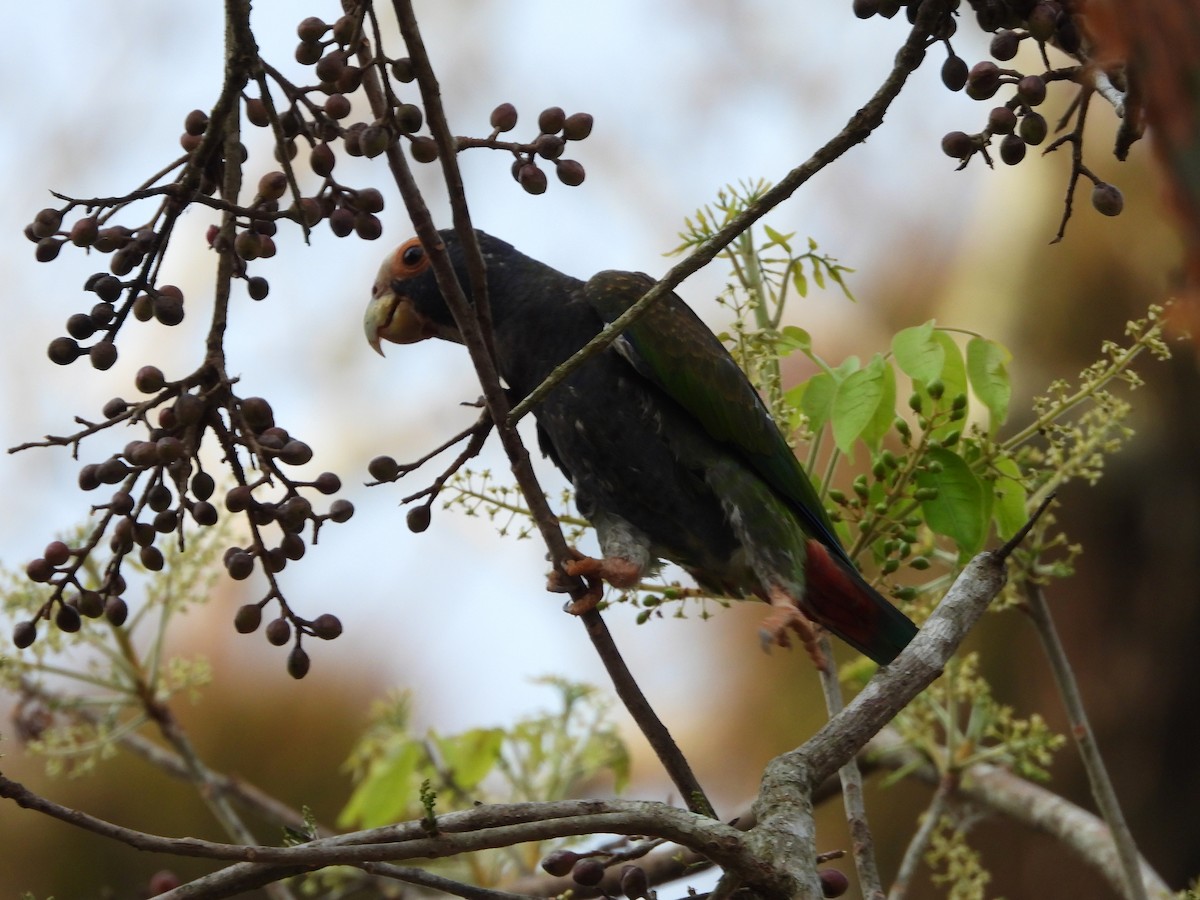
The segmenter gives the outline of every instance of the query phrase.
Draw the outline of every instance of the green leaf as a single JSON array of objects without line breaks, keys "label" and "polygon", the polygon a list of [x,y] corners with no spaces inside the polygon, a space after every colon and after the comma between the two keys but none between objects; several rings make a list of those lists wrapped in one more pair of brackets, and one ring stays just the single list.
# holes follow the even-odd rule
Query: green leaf
[{"label": "green leaf", "polygon": [[795,232],[784,235],[764,223],[763,227],[765,233],[769,239],[767,246],[772,245],[777,245],[781,247],[790,254],[791,250],[789,244],[790,238],[794,236]]},{"label": "green leaf", "polygon": [[776,349],[780,356],[786,356],[798,349],[807,354],[812,350],[812,340],[810,335],[806,330],[796,326],[789,325],[783,327],[776,342]]},{"label": "green leaf", "polygon": [[[890,369],[878,353],[868,366],[847,376],[838,386],[834,396],[831,414],[834,438],[838,447],[843,453],[850,454],[854,443],[872,423],[885,393],[885,368]],[[894,408],[894,389],[892,404]]]},{"label": "green leaf", "polygon": [[998,476],[992,486],[994,501],[992,514],[1000,539],[1009,540],[1024,524],[1027,517],[1027,492],[1021,478],[1020,470],[1015,460],[1008,458],[1001,458],[994,463]]},{"label": "green leaf", "polygon": [[814,431],[819,430],[829,419],[832,409],[833,399],[837,389],[837,383],[832,375],[825,372],[821,372],[786,393],[786,399],[794,406],[798,407],[809,420],[810,426]]},{"label": "green leaf", "polygon": [[920,488],[936,488],[938,494],[935,498],[922,501],[922,509],[927,525],[935,532],[955,540],[961,554],[968,555],[978,552],[985,540],[989,498],[985,496],[984,486],[961,457],[945,448],[933,448],[927,452],[925,459],[940,466],[940,472],[919,471],[915,477]]},{"label": "green leaf", "polygon": [[882,392],[879,398],[874,415],[862,432],[861,438],[872,450],[877,451],[884,436],[890,432],[896,416],[896,381],[894,368],[890,362],[881,356],[877,356],[870,366],[875,366],[877,361],[881,369]]},{"label": "green leaf", "polygon": [[892,350],[899,368],[917,382],[927,383],[940,377],[944,363],[945,352],[941,344],[934,340],[934,321],[930,320],[924,324],[903,329],[892,338]]},{"label": "green leaf", "polygon": [[997,342],[980,338],[972,338],[967,345],[967,371],[971,387],[979,399],[990,411],[990,430],[993,434],[1006,419],[1012,392],[1007,366],[1012,357],[1007,348]]},{"label": "green leaf", "polygon": [[793,285],[798,295],[802,298],[807,296],[808,285],[806,276],[805,276],[801,265],[797,265],[793,267],[792,276]]},{"label": "green leaf", "polygon": [[405,739],[385,755],[375,760],[369,767],[366,775],[355,788],[337,820],[339,827],[372,828],[403,820],[414,805],[423,776],[417,769],[424,755],[423,748],[413,739]]},{"label": "green leaf", "polygon": [[492,770],[499,758],[504,736],[503,730],[495,728],[490,729],[478,728],[445,738],[434,736],[445,765],[456,787],[465,791],[473,790]]}]

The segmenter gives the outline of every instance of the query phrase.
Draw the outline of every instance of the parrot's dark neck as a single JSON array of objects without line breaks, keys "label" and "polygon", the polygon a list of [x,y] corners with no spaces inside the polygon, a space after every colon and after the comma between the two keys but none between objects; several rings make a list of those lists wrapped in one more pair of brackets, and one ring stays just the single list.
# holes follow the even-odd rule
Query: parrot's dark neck
[{"label": "parrot's dark neck", "polygon": [[603,322],[578,293],[583,283],[510,248],[494,253],[488,242],[482,242],[488,271],[489,293],[498,366],[509,387],[522,398],[602,328]]}]

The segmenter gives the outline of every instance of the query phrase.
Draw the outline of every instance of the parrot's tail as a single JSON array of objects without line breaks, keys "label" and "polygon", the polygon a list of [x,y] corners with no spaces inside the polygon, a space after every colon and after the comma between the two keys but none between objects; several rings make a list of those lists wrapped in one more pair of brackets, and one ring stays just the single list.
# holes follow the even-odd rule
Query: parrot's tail
[{"label": "parrot's tail", "polygon": [[856,570],[831,554],[821,542],[810,539],[807,544],[806,585],[804,601],[804,611],[834,634],[881,665],[889,664],[908,644],[919,630],[914,623],[868,584]]}]

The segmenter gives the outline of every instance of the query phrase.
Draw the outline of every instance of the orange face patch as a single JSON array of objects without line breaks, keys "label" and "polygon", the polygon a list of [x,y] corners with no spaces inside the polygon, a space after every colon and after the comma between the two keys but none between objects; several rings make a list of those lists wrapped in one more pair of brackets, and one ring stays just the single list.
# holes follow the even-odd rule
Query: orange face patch
[{"label": "orange face patch", "polygon": [[429,266],[429,257],[419,239],[414,237],[402,244],[394,253],[391,261],[390,274],[393,281],[403,281],[417,276],[424,272]]}]

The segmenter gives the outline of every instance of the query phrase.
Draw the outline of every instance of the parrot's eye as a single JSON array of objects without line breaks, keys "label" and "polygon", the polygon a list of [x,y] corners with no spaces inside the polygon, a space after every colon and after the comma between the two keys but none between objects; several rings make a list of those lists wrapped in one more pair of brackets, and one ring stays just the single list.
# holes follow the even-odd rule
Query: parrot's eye
[{"label": "parrot's eye", "polygon": [[392,272],[395,279],[402,280],[414,277],[426,269],[428,265],[428,258],[423,247],[417,237],[408,241],[397,250],[393,259]]}]

